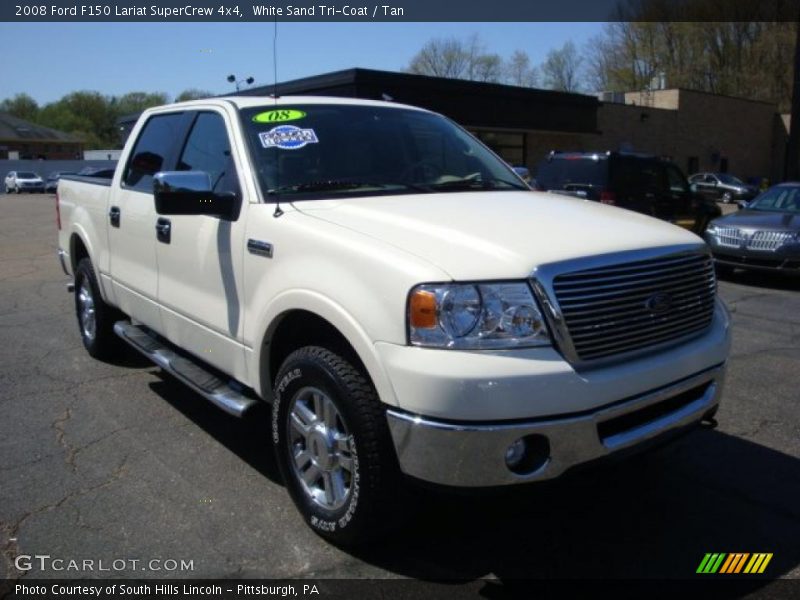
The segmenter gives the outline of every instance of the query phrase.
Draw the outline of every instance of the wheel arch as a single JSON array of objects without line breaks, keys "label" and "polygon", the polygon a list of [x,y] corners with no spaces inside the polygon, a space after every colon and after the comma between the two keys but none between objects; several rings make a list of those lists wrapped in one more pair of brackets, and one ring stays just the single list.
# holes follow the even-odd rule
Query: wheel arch
[{"label": "wheel arch", "polygon": [[357,321],[339,306],[317,294],[307,292],[283,294],[261,322],[265,323],[260,330],[264,332],[254,350],[254,365],[258,377],[257,386],[262,398],[271,403],[274,379],[284,359],[293,351],[303,346],[316,345],[328,348],[348,359],[371,380],[382,402],[392,405],[397,404],[392,386],[375,349],[373,342]]}]

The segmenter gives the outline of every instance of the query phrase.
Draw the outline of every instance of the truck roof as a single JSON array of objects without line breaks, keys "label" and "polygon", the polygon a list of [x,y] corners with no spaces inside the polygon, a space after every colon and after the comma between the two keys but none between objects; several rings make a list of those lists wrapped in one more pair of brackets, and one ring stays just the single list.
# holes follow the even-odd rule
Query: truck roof
[{"label": "truck roof", "polygon": [[261,106],[272,104],[276,106],[285,106],[301,104],[335,104],[346,105],[379,106],[410,109],[429,112],[419,107],[392,102],[373,100],[327,96],[281,96],[277,97],[269,96],[234,96],[215,97],[172,104],[157,108],[180,106],[206,105],[210,103],[225,102],[233,103],[239,108],[245,108]]}]

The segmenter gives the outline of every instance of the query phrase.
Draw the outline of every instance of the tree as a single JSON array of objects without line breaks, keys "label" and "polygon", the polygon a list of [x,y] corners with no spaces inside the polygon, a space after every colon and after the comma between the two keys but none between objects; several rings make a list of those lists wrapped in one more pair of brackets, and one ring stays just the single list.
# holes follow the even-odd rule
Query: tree
[{"label": "tree", "polygon": [[645,22],[641,8],[622,14],[621,21],[608,24],[602,35],[592,40],[586,51],[588,78],[596,91],[638,91],[651,89],[654,76],[664,73],[668,87],[680,87],[777,103],[780,111],[789,110],[792,84],[792,69],[786,67],[793,62],[797,26],[795,22],[778,21],[772,22],[746,21],[710,22],[706,19],[691,19],[692,14],[678,20],[670,3],[659,5],[659,22]]},{"label": "tree", "polygon": [[162,92],[151,93],[138,91],[136,92],[129,92],[118,98],[112,98],[111,102],[114,104],[114,110],[117,116],[122,116],[139,113],[148,108],[161,105],[168,103],[168,95]]},{"label": "tree", "polygon": [[572,41],[568,41],[559,49],[551,50],[547,55],[546,59],[541,68],[545,86],[554,90],[569,92],[575,92],[580,90],[580,73],[583,60]]},{"label": "tree", "polygon": [[538,74],[536,68],[531,65],[530,58],[527,53],[521,50],[515,50],[511,57],[507,61],[505,67],[505,81],[512,85],[523,87],[536,87],[538,80]]},{"label": "tree", "polygon": [[484,82],[496,83],[501,80],[503,73],[503,60],[498,54],[485,54],[477,57],[473,65],[473,73],[472,80]]},{"label": "tree", "polygon": [[443,39],[436,38],[428,41],[418,53],[412,58],[408,68],[409,73],[451,78],[466,78],[470,65],[468,65],[470,58],[468,49],[463,42],[455,38]]},{"label": "tree", "polygon": [[13,98],[3,100],[0,104],[0,112],[7,113],[17,118],[29,121],[35,121],[39,111],[39,107],[36,101],[30,96],[24,93],[16,94]]},{"label": "tree", "polygon": [[178,95],[174,101],[179,102],[208,98],[215,96],[215,94],[211,92],[206,90],[202,90],[194,88],[189,89],[185,90]]}]

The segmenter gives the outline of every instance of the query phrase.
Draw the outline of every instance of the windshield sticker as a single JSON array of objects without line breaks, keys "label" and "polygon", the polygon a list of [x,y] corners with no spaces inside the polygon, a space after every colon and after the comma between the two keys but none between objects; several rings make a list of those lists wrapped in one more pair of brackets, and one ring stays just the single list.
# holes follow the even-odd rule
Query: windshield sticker
[{"label": "windshield sticker", "polygon": [[259,133],[259,138],[263,147],[266,148],[275,147],[288,150],[300,149],[311,143],[318,143],[318,139],[313,129],[304,129],[291,125],[279,125],[267,132]]},{"label": "windshield sticker", "polygon": [[262,123],[272,123],[283,122],[301,119],[306,117],[307,113],[299,110],[291,109],[282,109],[278,110],[272,110],[260,113],[251,118],[253,122]]}]

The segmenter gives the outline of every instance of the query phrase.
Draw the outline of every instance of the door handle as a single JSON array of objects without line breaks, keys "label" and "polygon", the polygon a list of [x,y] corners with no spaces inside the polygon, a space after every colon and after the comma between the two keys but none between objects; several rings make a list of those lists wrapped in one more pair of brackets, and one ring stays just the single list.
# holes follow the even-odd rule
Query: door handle
[{"label": "door handle", "polygon": [[121,214],[120,208],[116,206],[112,206],[109,210],[109,217],[110,225],[117,228],[120,226],[120,222]]},{"label": "door handle", "polygon": [[163,218],[159,218],[155,226],[158,240],[163,243],[169,244],[171,240],[171,220]]}]

